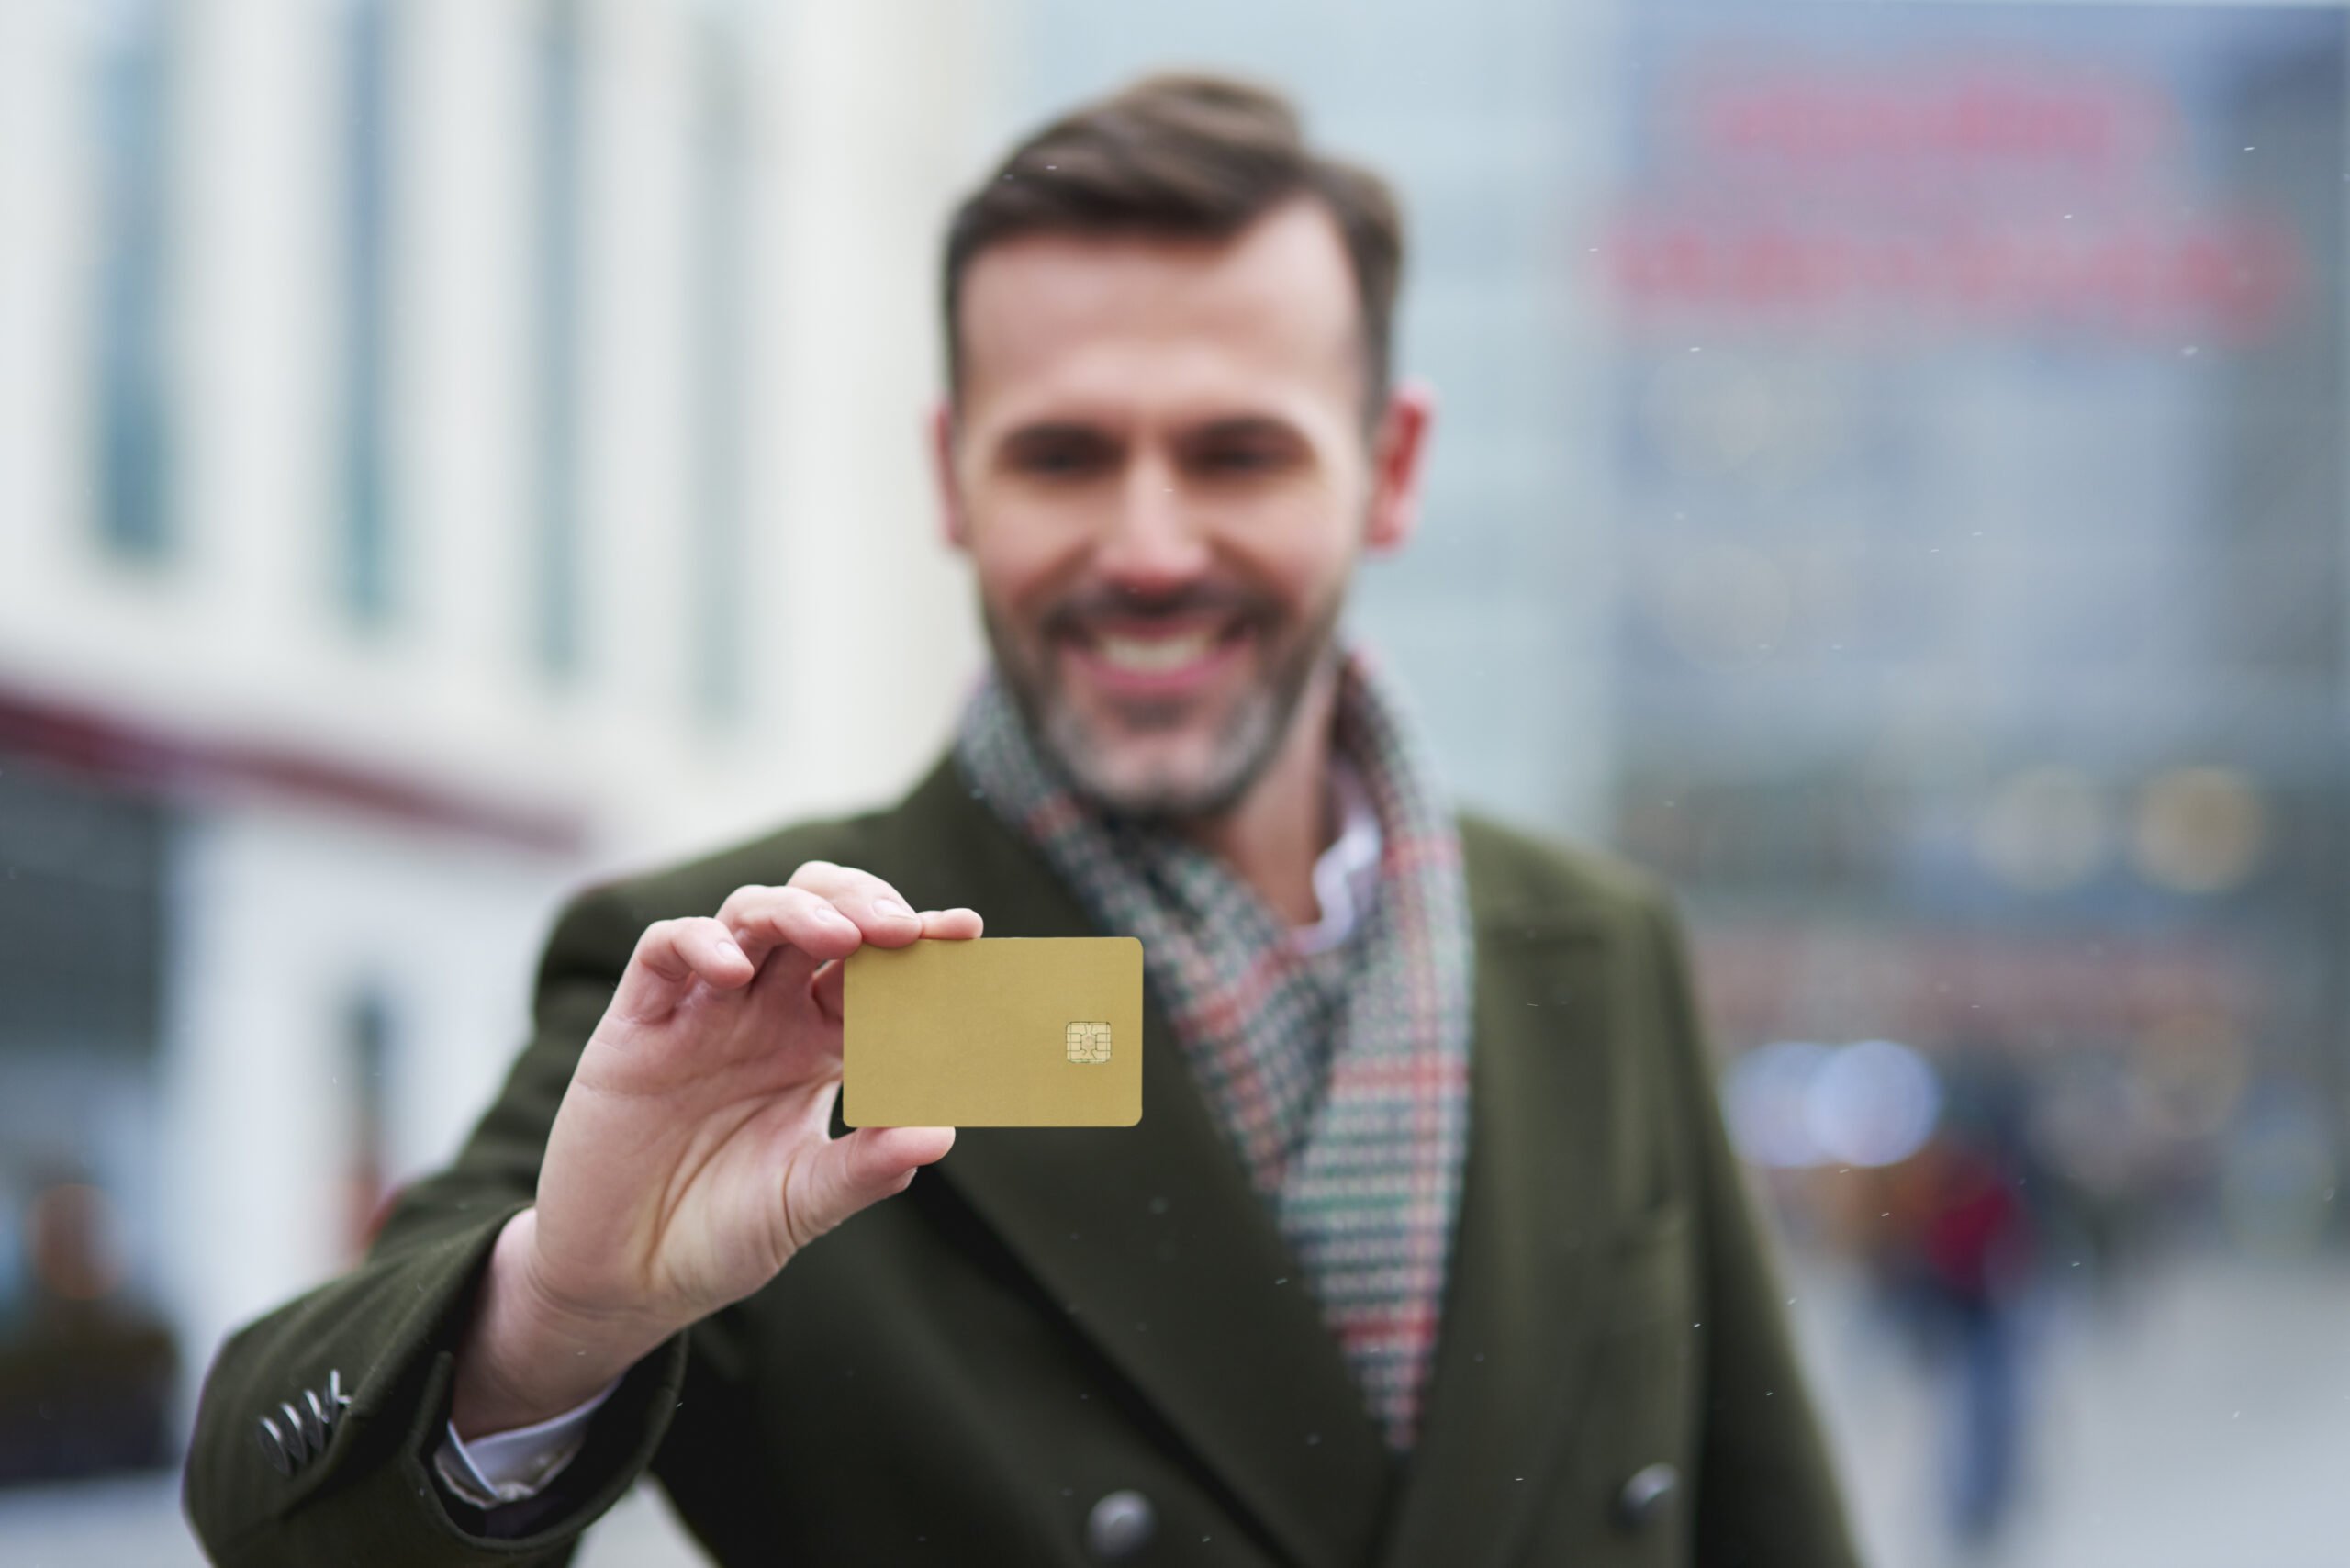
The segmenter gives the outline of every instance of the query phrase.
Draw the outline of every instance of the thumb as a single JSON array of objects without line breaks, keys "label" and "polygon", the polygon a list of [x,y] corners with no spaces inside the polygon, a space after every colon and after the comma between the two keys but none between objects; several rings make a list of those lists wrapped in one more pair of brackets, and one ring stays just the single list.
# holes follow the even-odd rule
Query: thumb
[{"label": "thumb", "polygon": [[906,1188],[917,1169],[943,1158],[954,1145],[955,1129],[948,1127],[863,1127],[823,1144],[806,1166],[806,1204],[801,1209],[805,1234],[794,1239],[800,1246],[861,1210]]}]

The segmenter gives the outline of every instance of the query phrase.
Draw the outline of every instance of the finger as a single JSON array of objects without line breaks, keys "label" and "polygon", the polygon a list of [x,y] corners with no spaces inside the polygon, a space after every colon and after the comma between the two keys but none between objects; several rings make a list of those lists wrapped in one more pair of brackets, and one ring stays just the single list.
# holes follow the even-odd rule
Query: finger
[{"label": "finger", "polygon": [[845,1019],[845,966],[837,962],[827,965],[816,972],[810,991],[821,1015],[829,1023],[839,1024]]},{"label": "finger", "polygon": [[[974,939],[981,934],[984,923],[976,912],[964,908],[944,911],[923,911],[918,915],[923,923],[922,937],[957,940]],[[818,969],[810,991],[822,1015],[827,1022],[838,1024],[845,1018],[845,966],[834,962]]]},{"label": "finger", "polygon": [[921,935],[923,938],[962,940],[977,938],[983,931],[983,922],[978,913],[968,908],[959,907],[944,911],[923,911],[919,914],[923,924]]},{"label": "finger", "polygon": [[954,1145],[955,1129],[946,1127],[865,1127],[829,1142],[814,1152],[806,1169],[806,1186],[793,1205],[794,1245],[803,1245],[861,1210],[906,1188],[920,1167],[943,1158]]},{"label": "finger", "polygon": [[643,931],[614,995],[612,1010],[639,1022],[666,1015],[696,982],[702,982],[720,989],[734,989],[750,981],[756,969],[724,924],[711,918],[691,917],[657,922]]},{"label": "finger", "polygon": [[810,970],[818,963],[845,956],[860,946],[865,938],[856,924],[822,896],[800,888],[751,886],[739,889],[722,904],[718,918],[733,934],[754,963],[760,963],[778,947],[789,946],[806,956]]},{"label": "finger", "polygon": [[822,861],[811,861],[796,870],[789,885],[825,898],[857,925],[867,941],[887,947],[901,947],[922,935],[922,920],[892,885],[870,873]]}]

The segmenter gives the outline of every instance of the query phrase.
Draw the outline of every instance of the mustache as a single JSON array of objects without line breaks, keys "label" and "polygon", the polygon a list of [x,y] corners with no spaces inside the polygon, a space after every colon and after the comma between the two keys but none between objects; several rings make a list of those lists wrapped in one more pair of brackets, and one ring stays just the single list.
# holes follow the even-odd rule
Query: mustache
[{"label": "mustache", "polygon": [[1129,623],[1208,618],[1220,618],[1261,622],[1277,619],[1278,607],[1269,596],[1221,585],[1192,584],[1162,593],[1147,593],[1126,588],[1096,588],[1056,603],[1039,618],[1039,629],[1048,637],[1080,634],[1091,622],[1114,621]]}]

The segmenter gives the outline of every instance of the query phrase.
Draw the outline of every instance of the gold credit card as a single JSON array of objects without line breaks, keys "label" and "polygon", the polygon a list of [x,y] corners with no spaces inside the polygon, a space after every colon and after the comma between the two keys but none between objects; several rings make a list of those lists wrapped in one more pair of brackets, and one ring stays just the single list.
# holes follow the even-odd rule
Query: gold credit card
[{"label": "gold credit card", "polygon": [[843,1117],[847,1126],[1095,1126],[1136,1125],[1142,1114],[1143,955],[1136,937],[922,940],[900,949],[862,946],[845,961]]}]

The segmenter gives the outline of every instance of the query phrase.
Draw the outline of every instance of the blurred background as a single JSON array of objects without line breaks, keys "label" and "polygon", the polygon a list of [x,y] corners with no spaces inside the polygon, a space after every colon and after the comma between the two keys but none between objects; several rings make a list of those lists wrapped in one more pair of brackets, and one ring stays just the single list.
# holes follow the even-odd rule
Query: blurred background
[{"label": "blurred background", "polygon": [[[14,1564],[193,1563],[173,1475],[200,1373],[222,1333],[352,1260],[390,1191],[449,1156],[519,1043],[531,959],[558,896],[582,879],[900,788],[932,756],[980,656],[964,581],[934,536],[919,431],[935,381],[934,254],[946,205],[1018,129],[1155,64],[1238,67],[1293,89],[1325,140],[1393,174],[1415,220],[1402,356],[1443,401],[1423,539],[1363,582],[1357,620],[1411,692],[1462,796],[1638,859],[1678,888],[1695,924],[1732,1129],[1785,1234],[1794,1305],[1873,1562],[2147,1568],[2340,1564],[2350,1529],[2350,1262],[2336,1191],[2350,1119],[2350,459],[2344,445],[2350,21],[2338,5],[1732,4],[1726,0],[1214,0],[1117,8],[1058,0],[10,0],[0,6],[0,1560]],[[656,1500],[632,1498],[589,1543],[589,1564],[693,1562]]]}]

